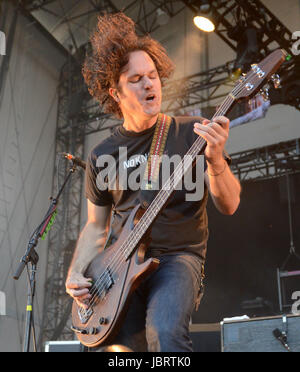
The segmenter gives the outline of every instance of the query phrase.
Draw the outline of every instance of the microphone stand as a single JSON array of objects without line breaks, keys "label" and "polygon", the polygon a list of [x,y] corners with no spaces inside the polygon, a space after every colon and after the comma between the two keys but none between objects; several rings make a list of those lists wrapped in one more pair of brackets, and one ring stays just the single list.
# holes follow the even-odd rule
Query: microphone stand
[{"label": "microphone stand", "polygon": [[290,242],[290,246],[289,253],[284,262],[280,268],[280,271],[283,271],[291,257],[293,256],[300,260],[300,257],[296,252],[294,244],[293,233],[292,219],[291,202],[291,198],[290,181],[288,173],[286,176],[287,186],[288,206],[289,224]]},{"label": "microphone stand", "polygon": [[[26,265],[28,276],[28,291],[27,296],[26,317],[23,348],[23,352],[30,352],[30,346],[31,330],[33,335],[34,351],[37,351],[34,323],[33,310],[33,306],[36,284],[36,280],[37,264],[39,260],[39,256],[35,250],[40,238],[44,239],[47,233],[50,229],[57,213],[57,206],[61,195],[72,174],[76,171],[77,167],[75,163],[72,160],[72,165],[67,176],[56,197],[50,197],[51,203],[47,212],[40,225],[36,228],[29,241],[25,254],[22,258],[13,277],[16,280],[18,280]],[[29,262],[31,265],[31,274],[28,266]]]}]

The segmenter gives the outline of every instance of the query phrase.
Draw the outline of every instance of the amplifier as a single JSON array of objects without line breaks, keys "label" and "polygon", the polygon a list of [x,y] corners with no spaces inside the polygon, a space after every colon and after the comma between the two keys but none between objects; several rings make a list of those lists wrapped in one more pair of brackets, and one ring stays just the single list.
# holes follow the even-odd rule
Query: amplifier
[{"label": "amplifier", "polygon": [[280,316],[248,319],[246,320],[231,320],[221,322],[221,342],[222,352],[296,352],[300,352],[300,316],[290,315]]},{"label": "amplifier", "polygon": [[193,345],[193,352],[221,352],[221,336],[220,338],[221,330],[220,323],[208,323],[206,324],[190,324],[190,335]]},{"label": "amplifier", "polygon": [[84,346],[78,341],[48,341],[46,342],[45,343],[45,352],[84,352],[85,350]]}]

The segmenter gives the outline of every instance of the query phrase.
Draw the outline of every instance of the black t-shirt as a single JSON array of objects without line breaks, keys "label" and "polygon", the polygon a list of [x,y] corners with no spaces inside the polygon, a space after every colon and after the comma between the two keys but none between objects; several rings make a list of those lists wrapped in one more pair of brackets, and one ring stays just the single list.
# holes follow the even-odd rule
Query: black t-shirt
[{"label": "black t-shirt", "polygon": [[[86,196],[93,204],[101,206],[112,205],[112,214],[110,234],[110,242],[113,243],[117,239],[128,216],[136,205],[146,200],[149,204],[155,195],[155,191],[142,190],[138,188],[134,191],[130,189],[124,180],[130,183],[130,177],[135,181],[141,181],[147,162],[155,128],[154,126],[142,132],[130,132],[125,130],[123,126],[118,127],[111,136],[104,140],[92,150],[87,161],[86,174]],[[199,167],[193,166],[190,180],[201,183],[202,190],[201,199],[196,201],[193,196],[196,190],[186,189],[184,181],[181,188],[175,191],[165,205],[152,226],[151,233],[152,240],[149,248],[151,256],[158,257],[162,254],[169,254],[181,252],[193,253],[205,260],[208,235],[208,223],[206,209],[208,191],[204,181],[205,160],[203,156],[197,163]],[[177,117],[172,119],[164,151],[164,155],[171,157],[175,155],[183,158],[198,137],[193,130],[194,123],[203,119],[199,117]],[[187,195],[192,196],[191,200],[187,200]],[[198,175],[202,169],[202,175]],[[203,159],[202,167],[200,163]]]}]

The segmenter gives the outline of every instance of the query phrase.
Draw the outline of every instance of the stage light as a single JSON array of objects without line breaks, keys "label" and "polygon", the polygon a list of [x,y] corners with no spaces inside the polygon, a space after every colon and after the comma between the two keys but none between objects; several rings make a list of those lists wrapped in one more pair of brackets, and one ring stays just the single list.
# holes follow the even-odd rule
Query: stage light
[{"label": "stage light", "polygon": [[205,32],[212,32],[215,30],[215,26],[212,15],[210,1],[208,0],[202,0],[200,5],[198,14],[195,16],[193,20],[196,27]]},{"label": "stage light", "polygon": [[215,30],[215,26],[213,22],[206,16],[200,15],[196,15],[193,20],[196,27],[203,31],[208,32],[212,32]]}]

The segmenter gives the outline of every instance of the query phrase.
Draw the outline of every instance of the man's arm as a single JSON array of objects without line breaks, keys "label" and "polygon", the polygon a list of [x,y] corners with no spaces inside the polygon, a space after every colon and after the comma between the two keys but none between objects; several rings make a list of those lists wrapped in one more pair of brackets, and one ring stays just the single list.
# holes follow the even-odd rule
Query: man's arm
[{"label": "man's arm", "polygon": [[205,120],[201,123],[195,123],[194,131],[206,140],[207,144],[205,151],[205,154],[207,162],[207,170],[205,174],[205,180],[215,205],[220,212],[224,214],[231,215],[235,212],[239,205],[240,201],[241,186],[239,182],[233,174],[223,156],[223,154],[229,131],[229,120],[225,117],[217,117],[212,124],[207,120]]},{"label": "man's arm", "polygon": [[72,261],[68,273],[66,284],[66,291],[79,305],[86,308],[87,306],[87,302],[90,298],[89,289],[91,286],[90,278],[85,278],[84,273],[91,261],[95,258],[98,253],[102,251],[107,237],[108,223],[111,211],[111,206],[96,206],[88,200],[87,202],[88,210],[88,217],[87,222],[80,234]]},{"label": "man's arm", "polygon": [[[217,209],[222,213],[228,215],[234,214],[238,207],[240,202],[240,197],[241,187],[239,182],[233,174],[230,169],[226,161],[224,159],[218,166],[209,164],[206,172],[205,173],[205,181],[207,185],[214,203]],[[217,176],[213,175],[217,174]]]}]

